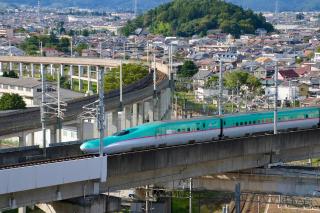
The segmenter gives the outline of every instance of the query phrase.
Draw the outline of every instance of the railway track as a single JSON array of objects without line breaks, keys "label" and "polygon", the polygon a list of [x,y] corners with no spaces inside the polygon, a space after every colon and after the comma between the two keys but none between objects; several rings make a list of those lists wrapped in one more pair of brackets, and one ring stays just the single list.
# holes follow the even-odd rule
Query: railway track
[{"label": "railway track", "polygon": [[[258,136],[256,135],[242,137],[232,138],[227,138],[222,140],[208,141],[189,144],[182,144],[170,146],[157,147],[147,148],[142,148],[137,150],[119,153],[111,154],[107,156],[109,157],[138,153],[159,150],[177,148],[191,146],[196,146],[202,144],[214,143],[233,140],[250,138],[252,137],[256,137],[268,135],[269,134],[262,134]],[[0,165],[0,170],[13,168],[17,168],[27,166],[37,165],[42,164],[54,162],[58,162],[70,160],[74,160],[98,156],[98,154],[93,154],[87,155],[83,154],[85,155],[80,155],[63,157],[59,158],[51,159],[44,159],[32,161],[24,162],[26,163],[21,163],[6,165]],[[294,131],[296,132],[320,129],[320,128],[315,128],[317,129],[308,129]]]},{"label": "railway track", "polygon": [[[20,132],[41,128],[40,117],[40,111],[39,107],[34,108],[12,112],[4,114],[0,114],[0,135],[8,135]],[[123,96],[124,104],[129,104],[139,100],[148,97],[152,96],[153,92],[152,87],[153,87],[152,82],[153,84],[152,72],[143,79],[128,86],[123,89]],[[68,102],[67,110],[65,114],[64,122],[72,121],[73,120],[77,120],[79,115],[83,111],[82,107],[97,100],[98,96],[94,95],[92,96],[78,99],[74,100]],[[119,97],[119,90],[115,90],[105,94],[106,110],[110,110],[118,108],[120,106]],[[166,87],[166,75],[160,72],[157,72],[157,86],[161,89]],[[54,119],[48,119],[47,125],[55,125],[57,121]]]}]

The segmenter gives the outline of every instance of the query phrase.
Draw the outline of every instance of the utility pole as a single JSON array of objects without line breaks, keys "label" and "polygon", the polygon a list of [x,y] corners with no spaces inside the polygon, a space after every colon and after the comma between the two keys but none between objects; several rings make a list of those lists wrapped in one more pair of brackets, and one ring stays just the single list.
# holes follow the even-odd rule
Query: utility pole
[{"label": "utility pole", "polygon": [[146,186],[145,197],[145,212],[148,213],[149,211],[149,191],[148,193],[149,188],[147,184]]},{"label": "utility pole", "polygon": [[105,115],[104,96],[104,82],[103,78],[104,74],[104,69],[101,69],[98,74],[99,94],[99,101],[98,106],[97,121],[98,119],[97,126],[98,124],[100,142],[99,147],[99,154],[101,158],[103,155],[103,142],[105,127]]},{"label": "utility pole", "polygon": [[153,80],[153,84],[154,94],[156,94],[156,89],[157,91],[156,84],[156,57],[154,53],[154,65]]},{"label": "utility pole", "polygon": [[46,129],[45,124],[46,118],[45,111],[46,111],[45,107],[46,101],[45,97],[46,89],[45,80],[45,76],[43,64],[41,64],[40,67],[41,75],[42,89],[41,96],[42,94],[41,109],[41,118],[42,130],[43,148],[43,155],[46,156]]},{"label": "utility pole", "polygon": [[12,56],[11,45],[11,40],[9,38],[9,56]]},{"label": "utility pole", "polygon": [[120,84],[120,108],[122,112],[123,108],[122,110],[123,106],[122,104],[123,102],[123,78],[122,80],[123,76],[122,78],[123,72],[122,74],[123,70],[123,63],[121,59],[120,66],[120,78],[119,76]]},{"label": "utility pole", "polygon": [[156,105],[155,107],[156,103],[157,94],[156,79],[156,57],[154,53],[154,65],[153,69],[154,67],[153,76],[153,121],[155,121],[155,111]]},{"label": "utility pole", "polygon": [[99,48],[100,58],[102,58],[102,44],[103,43],[99,42]]},{"label": "utility pole", "polygon": [[290,105],[294,104],[293,103],[293,95],[292,88],[291,79],[289,79],[289,95]]},{"label": "utility pole", "polygon": [[137,16],[138,4],[138,0],[134,0],[134,18],[138,17]]},{"label": "utility pole", "polygon": [[192,213],[192,178],[190,178],[189,181],[189,213]]},{"label": "utility pole", "polygon": [[70,54],[72,58],[73,56],[73,40],[71,36],[70,43]]},{"label": "utility pole", "polygon": [[241,213],[240,203],[241,201],[241,192],[240,183],[237,183],[235,187],[235,207],[236,213]]},{"label": "utility pole", "polygon": [[223,93],[223,83],[222,68],[222,61],[220,58],[220,64],[219,79],[219,100],[218,105],[219,115],[220,117],[223,113],[222,105]]},{"label": "utility pole", "polygon": [[43,56],[42,41],[41,40],[40,43],[40,56]]},{"label": "utility pole", "polygon": [[275,83],[274,81],[275,86],[274,103],[274,134],[277,134],[277,108],[278,92],[278,62],[276,62],[275,70],[274,79]]},{"label": "utility pole", "polygon": [[[62,138],[61,131],[62,126],[61,125],[61,117],[62,119],[61,110],[60,101],[61,103],[60,96],[60,73],[58,70],[57,75],[57,110],[58,108],[57,112],[58,130],[58,143],[60,143]],[[62,64],[61,66],[63,66]]]},{"label": "utility pole", "polygon": [[147,64],[149,65],[150,64],[149,61],[150,61],[149,56],[149,40],[147,40]]},{"label": "utility pole", "polygon": [[232,106],[231,104],[232,110],[232,115],[234,112],[234,91],[232,88]]},{"label": "utility pole", "polygon": [[123,59],[125,62],[126,58],[126,42],[124,41],[123,47],[124,51],[124,55]]},{"label": "utility pole", "polygon": [[40,23],[41,22],[40,13],[40,0],[38,0],[37,11],[38,22]]},{"label": "utility pole", "polygon": [[239,80],[237,80],[237,112],[240,112],[240,104],[239,99],[240,101],[239,87]]}]

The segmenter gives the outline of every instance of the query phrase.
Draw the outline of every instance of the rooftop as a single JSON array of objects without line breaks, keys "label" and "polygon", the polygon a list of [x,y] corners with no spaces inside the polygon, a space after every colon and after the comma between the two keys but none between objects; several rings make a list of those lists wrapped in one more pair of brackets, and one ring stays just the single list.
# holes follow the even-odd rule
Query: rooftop
[{"label": "rooftop", "polygon": [[3,84],[15,86],[19,86],[27,88],[33,88],[37,86],[41,85],[41,81],[38,80],[33,78],[14,78],[4,77],[0,77],[0,84]]}]

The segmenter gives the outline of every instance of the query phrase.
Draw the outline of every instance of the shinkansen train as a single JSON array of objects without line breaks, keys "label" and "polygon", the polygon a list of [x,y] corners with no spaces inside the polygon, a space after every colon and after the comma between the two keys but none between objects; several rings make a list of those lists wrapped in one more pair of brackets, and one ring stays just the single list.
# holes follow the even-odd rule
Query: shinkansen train
[{"label": "shinkansen train", "polygon": [[[274,114],[272,110],[268,112],[259,112],[239,114],[232,114],[219,117],[205,117],[194,119],[183,120],[161,121],[143,124],[132,128],[125,129],[103,139],[103,151],[107,154],[112,154],[150,148],[154,148],[168,146],[192,143],[199,143],[207,141],[219,140],[229,138],[241,137],[273,131],[274,125]],[[277,128],[280,132],[289,130],[315,128],[319,126],[320,122],[320,108],[316,107],[303,108],[287,109],[278,111],[278,121]],[[99,149],[99,139],[95,139],[87,141],[81,145],[80,149],[86,153],[98,153]]]}]

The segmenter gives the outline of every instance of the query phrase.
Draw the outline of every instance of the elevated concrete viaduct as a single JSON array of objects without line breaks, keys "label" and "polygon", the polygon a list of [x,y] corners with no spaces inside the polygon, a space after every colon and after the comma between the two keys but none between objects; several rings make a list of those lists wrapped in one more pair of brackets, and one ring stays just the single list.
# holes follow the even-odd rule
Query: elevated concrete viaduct
[{"label": "elevated concrete viaduct", "polygon": [[[0,196],[0,208],[3,209],[16,207],[30,205],[38,203],[68,199],[70,198],[102,193],[113,190],[124,189],[152,184],[165,182],[166,183],[175,180],[185,179],[189,177],[196,177],[242,170],[264,166],[270,163],[294,161],[314,157],[320,157],[320,145],[319,141],[320,129],[307,130],[284,133],[276,135],[267,135],[255,136],[202,143],[193,144],[147,150],[108,156],[107,169],[107,178],[106,182],[100,182],[99,178],[85,181],[79,181],[39,188],[35,187],[25,191],[16,190],[9,193],[2,193]],[[5,182],[1,175],[8,172],[8,170],[0,170],[0,179],[4,185]],[[16,168],[9,171],[12,172],[18,172],[20,168]],[[26,181],[26,177],[21,177],[21,182]]]},{"label": "elevated concrete viaduct", "polygon": [[[311,197],[315,196],[320,197],[320,188],[319,177],[320,173],[318,168],[307,168],[285,167],[275,167],[273,168],[260,168],[228,173],[213,175],[209,175],[192,179],[192,185],[194,190],[228,191],[233,192],[237,183],[240,183],[242,192],[281,195],[292,196]],[[189,184],[189,179],[186,182],[174,181],[163,186],[167,188],[187,188]]]}]

